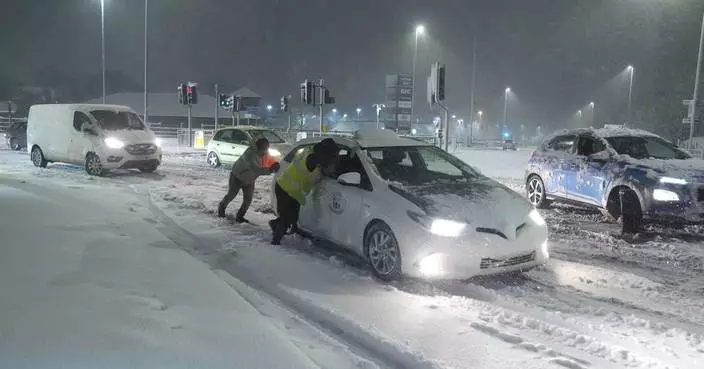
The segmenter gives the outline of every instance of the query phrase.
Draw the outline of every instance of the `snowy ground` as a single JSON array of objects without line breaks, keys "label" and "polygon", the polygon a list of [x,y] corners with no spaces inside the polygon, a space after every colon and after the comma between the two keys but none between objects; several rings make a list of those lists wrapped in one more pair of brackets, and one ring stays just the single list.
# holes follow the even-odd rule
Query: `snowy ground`
[{"label": "snowy ground", "polygon": [[[301,239],[287,239],[281,248],[268,245],[270,235],[265,224],[271,216],[268,178],[260,181],[249,218],[259,225],[238,226],[212,215],[226,188],[228,170],[206,168],[202,151],[171,151],[156,174],[145,175],[134,172],[120,172],[99,180],[88,176],[80,168],[55,164],[44,170],[32,168],[26,154],[0,151],[0,174],[18,179],[56,181],[76,186],[91,185],[119,191],[130,189],[141,197],[133,207],[150,213],[159,231],[172,242],[215,269],[230,273],[235,290],[246,289],[261,298],[251,303],[261,311],[274,307],[319,330],[317,334],[340,341],[323,349],[334,353],[342,349],[371,361],[359,364],[398,368],[700,368],[704,366],[704,230],[693,226],[680,230],[656,229],[634,243],[613,236],[617,226],[603,222],[599,214],[573,207],[560,206],[543,212],[550,226],[553,260],[544,268],[513,279],[498,277],[432,284],[414,280],[387,285],[374,281],[360,259]],[[455,153],[465,161],[516,190],[522,191],[523,168],[530,151],[470,150]],[[239,199],[228,210],[235,212]]]}]

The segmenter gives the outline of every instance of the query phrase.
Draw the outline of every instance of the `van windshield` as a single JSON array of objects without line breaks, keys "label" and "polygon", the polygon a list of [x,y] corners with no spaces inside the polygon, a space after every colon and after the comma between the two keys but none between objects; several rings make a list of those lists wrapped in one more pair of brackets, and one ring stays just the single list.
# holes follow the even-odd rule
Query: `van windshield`
[{"label": "van windshield", "polygon": [[145,126],[139,117],[134,113],[126,111],[100,110],[92,110],[91,114],[102,128],[107,131],[120,130],[144,130]]}]

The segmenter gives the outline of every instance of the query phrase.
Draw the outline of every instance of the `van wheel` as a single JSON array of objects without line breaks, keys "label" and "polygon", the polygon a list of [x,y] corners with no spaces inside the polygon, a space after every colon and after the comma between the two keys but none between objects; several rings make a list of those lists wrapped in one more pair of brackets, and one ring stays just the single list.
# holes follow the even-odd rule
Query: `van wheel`
[{"label": "van wheel", "polygon": [[100,159],[96,154],[92,153],[87,153],[85,161],[85,168],[86,172],[90,175],[98,176],[102,176],[105,172],[102,166]]},{"label": "van wheel", "polygon": [[47,165],[47,161],[43,154],[42,150],[37,146],[34,146],[31,152],[31,160],[35,167],[45,168]]},{"label": "van wheel", "polygon": [[402,262],[400,248],[393,232],[384,222],[376,222],[370,226],[365,235],[364,240],[364,245],[365,255],[371,267],[373,275],[382,281],[390,281],[402,278]]}]

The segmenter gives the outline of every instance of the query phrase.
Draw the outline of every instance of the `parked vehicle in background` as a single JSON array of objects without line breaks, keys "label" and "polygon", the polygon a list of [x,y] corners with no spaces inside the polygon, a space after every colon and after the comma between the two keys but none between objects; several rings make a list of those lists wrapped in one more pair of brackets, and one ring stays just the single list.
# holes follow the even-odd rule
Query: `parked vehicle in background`
[{"label": "parked vehicle in background", "polygon": [[4,134],[4,139],[6,143],[12,150],[17,151],[27,147],[27,138],[26,134],[27,128],[27,122],[21,121],[17,121],[19,122],[14,122],[9,126]]},{"label": "parked vehicle in background", "polygon": [[510,150],[515,151],[517,150],[517,146],[516,145],[512,139],[508,139],[503,141],[502,148],[505,151]]},{"label": "parked vehicle in background", "polygon": [[289,144],[272,130],[266,128],[253,126],[237,126],[218,129],[214,134],[212,139],[207,146],[207,163],[213,167],[217,167],[223,164],[232,164],[243,154],[246,149],[252,145],[260,138],[266,138],[270,143],[269,155],[272,160],[278,162],[283,154],[290,150],[291,145]]},{"label": "parked vehicle in background", "polygon": [[650,132],[623,128],[584,129],[560,131],[544,141],[530,158],[525,176],[528,200],[537,207],[545,207],[552,201],[565,201],[595,207],[617,219],[621,217],[624,233],[636,233],[643,220],[656,220],[660,222],[693,223],[704,223],[704,161],[692,158],[673,144]]},{"label": "parked vehicle in background", "polygon": [[102,175],[113,169],[138,169],[144,172],[153,172],[159,167],[162,157],[161,142],[132,109],[126,106],[91,104],[50,104],[46,105],[33,105],[29,110],[27,130],[27,147],[34,165],[38,167],[46,167],[49,162],[64,162],[84,166],[86,172],[92,175]]},{"label": "parked vehicle in background", "polygon": [[[391,280],[405,275],[433,279],[460,279],[478,275],[525,271],[546,262],[548,258],[547,229],[544,219],[522,196],[478,172],[460,160],[432,144],[397,136],[394,132],[385,130],[358,131],[353,137],[331,137],[341,149],[336,172],[316,185],[301,207],[299,219],[299,230],[312,237],[325,240],[349,249],[367,260],[374,275],[383,280]],[[272,185],[284,170],[322,138],[301,140],[283,159]],[[272,195],[272,206],[276,209],[276,196]]]}]

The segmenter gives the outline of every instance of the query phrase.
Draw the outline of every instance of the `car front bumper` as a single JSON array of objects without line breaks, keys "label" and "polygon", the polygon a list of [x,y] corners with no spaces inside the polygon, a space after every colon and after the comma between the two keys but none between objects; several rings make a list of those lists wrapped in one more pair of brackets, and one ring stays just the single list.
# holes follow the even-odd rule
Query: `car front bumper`
[{"label": "car front bumper", "polygon": [[520,234],[516,239],[505,239],[495,235],[487,234],[471,233],[455,238],[437,236],[420,227],[414,229],[397,236],[401,249],[404,275],[426,279],[466,279],[476,276],[498,274],[516,271],[525,271],[546,263],[549,258],[546,226],[531,225]]},{"label": "car front bumper", "polygon": [[[646,198],[649,205],[643,213],[645,219],[652,222],[682,224],[704,224],[704,184],[689,184],[685,186],[671,185],[662,185],[646,192]],[[668,191],[677,194],[679,201],[656,201],[653,194],[656,189]]]}]

